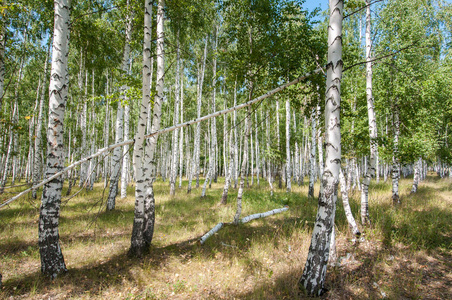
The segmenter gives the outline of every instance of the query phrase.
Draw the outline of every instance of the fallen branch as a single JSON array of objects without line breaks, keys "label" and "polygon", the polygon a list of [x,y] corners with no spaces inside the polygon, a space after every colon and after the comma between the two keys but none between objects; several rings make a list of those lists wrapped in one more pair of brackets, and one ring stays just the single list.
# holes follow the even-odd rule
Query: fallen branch
[{"label": "fallen branch", "polygon": [[211,236],[220,230],[224,225],[224,223],[220,222],[213,228],[211,230],[201,237],[200,242],[202,244]]},{"label": "fallen branch", "polygon": [[[215,112],[202,117],[179,124],[145,135],[146,139],[154,136],[173,131],[180,128],[187,127],[194,124],[238,110],[242,109],[267,98],[283,90],[292,85],[296,84],[313,75],[321,72],[321,67],[312,72],[304,75],[292,81],[282,85],[264,94],[245,103],[220,111]],[[97,152],[72,164],[36,185],[22,192],[0,204],[0,209],[27,193],[42,186],[56,178],[57,178],[69,170],[79,165],[114,149],[122,146],[129,145],[134,143],[134,139],[128,140],[99,149]]]},{"label": "fallen branch", "polygon": [[290,208],[287,206],[283,207],[285,208],[275,209],[267,212],[250,215],[241,219],[240,222],[241,223],[243,224],[253,220],[256,219],[267,217],[275,214],[283,212],[288,210]]},{"label": "fallen branch", "polygon": [[[289,210],[289,206],[285,206],[285,207],[277,209],[276,209],[262,213],[253,214],[240,219],[239,223],[242,224],[246,223],[255,219],[263,218]],[[200,238],[200,244],[204,244],[207,239],[219,231],[225,225],[230,225],[234,223],[224,223],[220,222],[213,228],[208,232]]]}]

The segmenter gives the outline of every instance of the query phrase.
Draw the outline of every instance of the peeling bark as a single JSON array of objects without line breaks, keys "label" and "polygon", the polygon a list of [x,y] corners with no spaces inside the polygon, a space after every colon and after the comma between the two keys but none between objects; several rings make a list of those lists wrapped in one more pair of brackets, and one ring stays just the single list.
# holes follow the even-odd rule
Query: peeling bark
[{"label": "peeling bark", "polygon": [[304,269],[303,274],[299,282],[299,287],[309,295],[316,296],[320,296],[324,291],[324,284],[329,256],[331,237],[334,225],[337,191],[341,161],[340,105],[340,86],[342,75],[342,23],[343,1],[339,0],[330,0],[330,14],[328,30],[328,46],[327,83],[325,105],[325,138],[326,162],[321,184],[323,185],[322,197],[319,198],[318,209],[307,260]]},{"label": "peeling bark", "polygon": [[[63,133],[64,115],[68,89],[68,68],[67,63],[69,43],[70,0],[54,0],[54,7],[55,11],[54,18],[54,33],[52,57],[51,74],[49,88],[49,119],[47,135],[47,163],[45,177],[47,178],[64,169],[64,148]],[[63,176],[56,178],[44,185],[41,202],[39,222],[39,246],[41,261],[41,271],[53,279],[63,272],[67,271],[62,252],[60,247],[58,230],[62,188],[63,186]]]}]

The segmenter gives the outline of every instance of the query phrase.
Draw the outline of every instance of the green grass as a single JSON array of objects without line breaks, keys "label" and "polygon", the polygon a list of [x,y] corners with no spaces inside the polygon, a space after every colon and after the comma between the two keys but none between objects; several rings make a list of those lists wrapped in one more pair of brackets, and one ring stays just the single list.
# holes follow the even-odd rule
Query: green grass
[{"label": "green grass", "polygon": [[[134,189],[130,185],[127,199],[118,199],[115,211],[105,212],[105,199],[107,194],[99,182],[92,191],[84,191],[68,201],[63,200],[60,225],[60,238],[68,272],[52,281],[40,274],[39,250],[37,244],[37,228],[39,202],[23,198],[0,210],[0,269],[3,275],[3,283],[0,298],[19,297],[28,298],[139,299],[291,299],[298,297],[297,284],[307,255],[318,202],[307,198],[307,186],[294,186],[291,194],[277,189],[272,197],[264,180],[244,191],[242,216],[266,211],[288,205],[290,211],[237,226],[226,226],[201,246],[197,240],[219,222],[231,222],[234,215],[237,190],[230,189],[227,206],[219,204],[224,183],[221,177],[218,183],[213,183],[205,198],[200,197],[201,187],[186,195],[186,189],[178,189],[174,197],[170,197],[168,183],[159,181],[155,184],[156,206],[156,226],[150,254],[141,259],[128,258],[127,253],[130,244],[134,207]],[[340,199],[338,200],[336,218],[338,255],[344,259],[341,267],[331,267],[328,272],[327,287],[331,290],[323,298],[332,299],[380,299],[382,290],[391,299],[451,298],[450,284],[451,252],[452,189],[450,179],[440,180],[432,176],[420,184],[417,194],[409,195],[411,179],[402,179],[400,187],[402,204],[396,208],[392,206],[389,182],[372,183],[370,190],[370,208],[371,226],[363,229],[364,242],[356,242],[350,233]],[[357,221],[359,220],[359,191],[351,192],[350,205]],[[314,191],[318,195],[318,183]]]}]

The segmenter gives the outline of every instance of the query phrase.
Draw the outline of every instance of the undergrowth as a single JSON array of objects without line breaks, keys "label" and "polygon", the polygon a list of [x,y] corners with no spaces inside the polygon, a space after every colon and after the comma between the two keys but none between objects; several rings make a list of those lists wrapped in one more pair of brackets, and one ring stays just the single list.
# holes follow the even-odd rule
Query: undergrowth
[{"label": "undergrowth", "polygon": [[[220,205],[223,182],[221,178],[207,192],[207,197],[200,198],[201,188],[186,193],[186,181],[173,198],[169,194],[168,182],[157,181],[155,185],[156,205],[156,226],[150,254],[141,259],[128,258],[127,254],[132,227],[134,207],[134,186],[129,186],[127,198],[120,199],[118,195],[116,210],[105,212],[106,193],[101,182],[91,191],[83,191],[71,199],[64,198],[60,222],[60,241],[69,272],[52,281],[40,274],[39,250],[37,244],[37,225],[39,214],[39,202],[25,197],[0,210],[0,270],[4,277],[0,298],[26,298],[141,299],[290,299],[304,297],[298,293],[297,284],[306,260],[318,203],[307,197],[307,186],[293,185],[292,193],[286,193],[284,189],[277,190],[272,197],[264,179],[244,191],[242,216],[270,210],[288,205],[290,209],[286,212],[238,226],[226,226],[201,246],[197,240],[219,222],[231,222],[234,215],[237,190],[230,189],[227,205]],[[392,299],[409,298],[447,299],[452,297],[450,277],[452,241],[452,193],[450,179],[437,180],[433,175],[421,184],[416,194],[409,194],[411,179],[403,179],[400,186],[402,205],[392,207],[390,182],[372,183],[369,193],[371,227],[362,228],[363,236],[361,241],[350,234],[340,198],[337,203],[336,226],[339,263],[328,271],[326,299],[377,299],[387,297]],[[355,217],[359,221],[359,190],[350,194],[350,204]],[[318,183],[314,189],[318,195]],[[19,190],[9,189],[11,193]]]}]

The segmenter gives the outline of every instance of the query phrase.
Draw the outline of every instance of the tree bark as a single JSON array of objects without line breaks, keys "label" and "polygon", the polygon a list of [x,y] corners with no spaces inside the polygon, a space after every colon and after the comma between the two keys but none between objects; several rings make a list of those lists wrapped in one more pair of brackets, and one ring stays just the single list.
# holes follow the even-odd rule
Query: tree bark
[{"label": "tree bark", "polygon": [[309,168],[309,184],[308,197],[313,198],[314,198],[314,192],[315,174],[315,170],[316,148],[316,137],[317,133],[316,128],[316,111],[317,110],[313,109],[311,115],[311,138]]},{"label": "tree bark", "polygon": [[361,234],[359,230],[350,208],[348,194],[348,190],[345,178],[343,174],[342,170],[340,170],[340,181],[341,191],[342,201],[346,217],[349,224],[351,230],[354,235],[358,236]]},{"label": "tree bark", "polygon": [[[47,163],[45,177],[49,177],[60,171],[64,168],[64,146],[63,141],[65,104],[66,106],[68,87],[68,68],[67,64],[69,43],[70,0],[54,0],[54,32],[52,58],[51,72],[49,88],[49,119],[47,135],[48,142],[47,147]],[[65,264],[59,241],[59,234],[58,229],[62,188],[63,186],[63,177],[61,176],[45,184],[43,190],[40,210],[39,225],[39,245],[41,261],[41,271],[53,279],[63,272],[67,270]]]},{"label": "tree bark", "polygon": [[[121,155],[122,152],[120,148],[115,148],[113,153],[112,160],[110,182],[110,186],[108,198],[107,203],[107,211],[113,210],[115,207],[115,201],[118,191],[118,185],[121,167],[121,163],[123,162]],[[122,65],[121,68],[124,73],[128,72],[129,68],[130,46],[132,25],[131,24],[132,20],[131,16],[128,16],[127,20],[124,49]],[[124,122],[124,112],[123,103],[118,103],[116,122],[116,127],[115,144],[120,143],[124,136],[124,132],[123,128]],[[121,100],[124,100],[125,94],[127,88],[125,84],[121,88]]]},{"label": "tree bark", "polygon": [[[179,189],[181,189],[182,185],[183,165],[183,157],[184,159],[183,150],[184,135],[183,126],[180,131],[180,135],[179,152],[180,152],[179,159]],[[180,92],[180,113],[181,123],[183,123],[183,115],[184,110],[183,108],[184,88],[183,80],[184,76],[184,72],[183,61],[181,64],[181,82],[180,87],[181,85]]]},{"label": "tree bark", "polygon": [[247,158],[248,152],[248,140],[250,132],[249,125],[249,109],[248,107],[247,112],[245,119],[245,135],[244,144],[243,157],[241,166],[240,179],[240,184],[237,197],[237,207],[233,222],[235,225],[239,224],[241,212],[242,210],[242,203],[243,193],[245,181],[245,170],[247,162],[248,156]]},{"label": "tree bark", "polygon": [[392,170],[392,199],[394,205],[400,204],[399,189],[400,166],[399,159],[399,155],[398,144],[400,132],[399,125],[400,127],[399,117],[399,113],[398,100],[396,97],[393,109],[393,126],[394,130],[393,147],[393,154],[392,163],[393,161]]},{"label": "tree bark", "polygon": [[299,282],[299,287],[307,292],[307,294],[314,296],[320,296],[324,291],[324,285],[330,248],[331,235],[334,225],[337,191],[341,161],[340,105],[340,86],[342,75],[342,23],[343,1],[329,0],[330,14],[328,30],[328,50],[327,81],[325,105],[325,128],[326,161],[325,168],[322,178],[323,191],[322,196],[319,200],[317,216],[314,226],[311,243],[307,259],[302,276]]},{"label": "tree bark", "polygon": [[[191,189],[193,176],[196,176],[197,182],[196,187],[199,187],[200,156],[200,136],[201,132],[200,123],[198,123],[196,127],[196,133],[195,135],[194,146],[192,164],[192,172],[190,172],[187,194],[191,192]],[[201,66],[198,66],[198,72],[197,95],[197,118],[199,119],[201,116],[202,92],[204,76],[205,64],[206,63],[207,47],[208,41],[206,36],[203,59],[202,60]]]},{"label": "tree bark", "polygon": [[[152,241],[155,222],[155,201],[153,187],[156,175],[156,159],[155,155],[157,144],[158,136],[156,135],[151,137],[146,145],[145,153],[150,156],[146,157],[143,164],[143,173],[145,180],[144,185],[145,191],[143,200],[137,198],[134,221],[131,240],[131,246],[129,250],[129,255],[136,256],[141,256],[147,252]],[[160,129],[161,117],[161,109],[163,101],[164,79],[164,0],[158,0],[157,17],[157,74],[156,95],[154,101],[153,119],[151,132],[155,132]],[[152,0],[147,0],[145,11],[145,26],[150,28],[151,20],[151,14]],[[150,49],[150,42],[151,34],[149,29],[145,28],[145,33],[146,39],[144,49]],[[144,58],[144,66],[148,64],[150,60],[150,51],[145,50],[143,54]],[[143,79],[144,86],[151,80],[148,76],[142,76],[148,78],[149,80]],[[142,73],[147,73],[150,67],[144,68]],[[147,89],[143,89],[143,98],[148,97],[145,93]],[[143,99],[144,102],[148,101],[149,97],[147,100]]]},{"label": "tree bark", "polygon": [[[177,171],[177,165],[179,153],[179,145],[178,147],[179,138],[178,136],[179,130],[177,129],[173,131],[172,144],[172,159],[171,164],[170,187],[170,195],[173,196],[175,195],[175,191]],[[179,116],[180,94],[180,51],[179,36],[179,32],[177,33],[176,60],[176,76],[175,93],[174,116],[174,125],[177,125],[179,122]]]},{"label": "tree bark", "polygon": [[417,192],[420,175],[420,170],[422,162],[420,161],[423,159],[419,158],[415,163],[415,167],[413,179],[413,183],[411,193],[415,193]]},{"label": "tree bark", "polygon": [[[0,112],[2,111],[2,107],[4,90],[5,66],[5,53],[6,33],[5,28],[3,20],[0,20]],[[5,6],[5,0],[1,0],[2,6]]]},{"label": "tree bark", "polygon": [[287,192],[291,192],[291,170],[290,149],[290,102],[288,98],[286,100],[286,190]]},{"label": "tree bark", "polygon": [[367,103],[369,127],[370,143],[370,160],[367,165],[367,169],[363,177],[361,195],[361,221],[363,225],[369,223],[368,198],[368,191],[370,182],[372,177],[375,177],[378,152],[377,140],[377,128],[375,111],[372,90],[372,67],[371,46],[372,48],[371,39],[371,23],[370,0],[366,0],[366,42],[366,89]]}]

